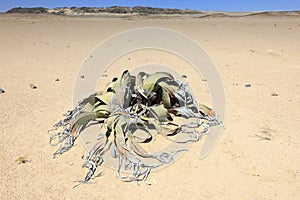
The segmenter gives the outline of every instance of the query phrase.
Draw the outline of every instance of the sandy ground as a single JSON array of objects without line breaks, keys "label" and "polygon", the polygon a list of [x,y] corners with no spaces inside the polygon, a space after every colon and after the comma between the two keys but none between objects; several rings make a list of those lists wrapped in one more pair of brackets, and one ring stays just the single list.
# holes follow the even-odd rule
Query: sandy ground
[{"label": "sandy ground", "polygon": [[[208,17],[204,18],[182,17],[168,19],[164,17],[150,19],[146,17],[120,18],[68,17],[0,14],[0,85],[6,92],[0,95],[0,160],[0,199],[168,199],[300,199],[300,142],[299,138],[300,122],[300,17],[294,16],[273,17],[262,15],[247,17]],[[81,168],[82,160],[81,156],[86,154],[86,150],[79,140],[71,151],[55,159],[51,157],[56,148],[49,146],[49,135],[47,130],[62,117],[63,113],[71,108],[74,83],[79,69],[91,50],[98,44],[114,34],[133,28],[147,26],[154,26],[170,28],[181,32],[193,38],[202,45],[217,66],[224,85],[226,96],[226,111],[225,128],[217,145],[211,154],[203,160],[198,159],[201,143],[194,144],[184,156],[172,165],[164,169],[150,174],[149,179],[151,186],[141,183],[140,187],[133,183],[124,183],[116,177],[116,171],[104,166],[99,169],[105,176],[92,180],[92,184],[86,184],[73,189],[74,181],[84,177],[86,170]],[[145,53],[140,57],[126,60],[126,65],[133,65],[152,57]],[[30,162],[18,164],[14,161],[20,156],[25,156]],[[167,57],[160,58],[162,63],[175,62]],[[29,87],[30,83],[36,84],[38,88],[34,90]],[[252,84],[250,88],[244,87],[248,83]],[[195,85],[198,81],[191,79]],[[188,74],[189,68],[184,69]]]}]

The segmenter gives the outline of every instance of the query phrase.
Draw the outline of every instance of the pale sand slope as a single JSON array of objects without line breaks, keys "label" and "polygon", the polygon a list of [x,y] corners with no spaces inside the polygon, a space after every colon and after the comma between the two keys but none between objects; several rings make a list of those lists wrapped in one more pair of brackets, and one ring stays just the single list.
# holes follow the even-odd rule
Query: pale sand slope
[{"label": "pale sand slope", "polygon": [[[300,142],[299,138],[300,122],[300,17],[276,17],[260,16],[235,18],[231,17],[215,18],[203,18],[149,19],[145,17],[123,18],[74,18],[68,17],[27,15],[23,17],[2,14],[0,18],[0,86],[7,91],[0,95],[0,156],[1,162],[0,167],[0,199],[158,199],[299,199],[300,181]],[[226,95],[226,110],[225,129],[214,151],[205,160],[199,160],[200,143],[194,144],[184,156],[168,168],[150,174],[149,179],[153,186],[141,183],[140,187],[133,183],[124,183],[116,177],[116,171],[104,166],[99,169],[105,175],[73,190],[74,181],[83,177],[87,171],[81,168],[82,161],[81,156],[87,153],[80,141],[70,152],[55,159],[50,158],[56,148],[49,146],[49,136],[47,130],[62,117],[63,113],[72,107],[72,95],[74,83],[78,71],[89,52],[99,43],[112,35],[128,29],[145,26],[154,26],[170,28],[181,32],[195,39],[208,53],[216,64],[224,84]],[[22,154],[32,161],[21,165],[13,162]],[[30,82],[36,84],[39,88],[33,91],[29,86]],[[270,136],[270,140],[261,139],[255,135],[266,137]],[[140,60],[146,60],[150,56],[146,53]],[[251,83],[253,87],[245,88],[245,83]],[[126,60],[128,65],[136,60]],[[272,91],[279,96],[271,96]],[[189,80],[194,83],[200,80]],[[57,77],[60,81],[54,82]]]}]

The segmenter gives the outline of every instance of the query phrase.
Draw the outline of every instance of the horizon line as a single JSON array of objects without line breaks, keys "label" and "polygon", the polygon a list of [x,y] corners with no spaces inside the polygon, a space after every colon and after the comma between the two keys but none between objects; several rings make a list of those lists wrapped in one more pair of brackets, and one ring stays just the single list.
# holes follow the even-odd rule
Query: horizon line
[{"label": "horizon line", "polygon": [[241,13],[252,12],[295,12],[300,11],[300,9],[290,10],[253,10],[249,11],[225,10],[202,10],[186,8],[184,9],[180,8],[168,7],[162,7],[142,6],[121,6],[116,5],[112,6],[105,6],[101,7],[95,6],[64,6],[52,7],[36,6],[30,7],[24,6],[26,7],[19,6],[13,7],[9,9],[4,11],[0,11],[0,13],[6,13],[11,10],[16,9],[32,9],[41,8],[49,10],[56,9],[62,9],[81,8],[93,8],[100,9],[115,8],[113,7],[120,8],[129,8],[129,9],[141,7],[139,8],[163,9],[174,10],[184,11],[188,11],[207,12],[237,12]]}]

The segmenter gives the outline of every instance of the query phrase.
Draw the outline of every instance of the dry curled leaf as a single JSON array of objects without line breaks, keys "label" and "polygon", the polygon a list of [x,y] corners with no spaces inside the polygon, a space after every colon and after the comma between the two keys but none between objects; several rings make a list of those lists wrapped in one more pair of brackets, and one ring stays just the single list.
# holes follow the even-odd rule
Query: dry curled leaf
[{"label": "dry curled leaf", "polygon": [[18,164],[24,164],[28,162],[30,162],[30,160],[29,160],[25,157],[24,156],[20,156],[19,158],[14,161]]}]

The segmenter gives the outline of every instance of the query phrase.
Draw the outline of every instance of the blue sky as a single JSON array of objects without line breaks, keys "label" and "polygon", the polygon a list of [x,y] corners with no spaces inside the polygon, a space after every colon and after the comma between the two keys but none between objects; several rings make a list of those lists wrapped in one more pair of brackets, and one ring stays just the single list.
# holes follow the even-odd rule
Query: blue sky
[{"label": "blue sky", "polygon": [[190,9],[212,11],[265,11],[288,10],[300,10],[300,0],[0,0],[0,12],[6,11],[14,7],[45,7],[49,8],[60,7],[69,7],[74,6],[79,7],[83,6],[100,7],[106,7],[115,5],[122,6],[143,6],[160,7],[169,8]]}]

